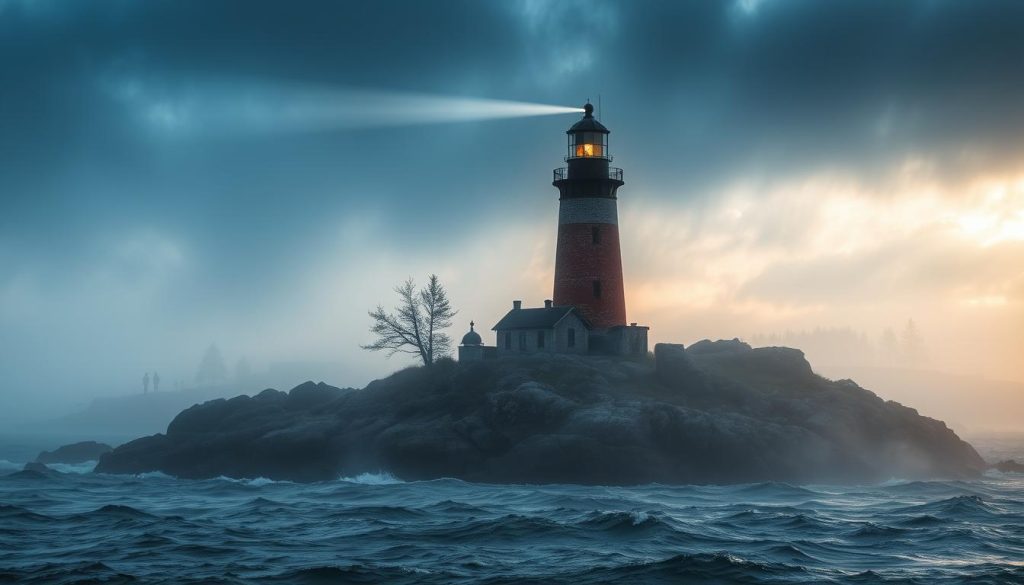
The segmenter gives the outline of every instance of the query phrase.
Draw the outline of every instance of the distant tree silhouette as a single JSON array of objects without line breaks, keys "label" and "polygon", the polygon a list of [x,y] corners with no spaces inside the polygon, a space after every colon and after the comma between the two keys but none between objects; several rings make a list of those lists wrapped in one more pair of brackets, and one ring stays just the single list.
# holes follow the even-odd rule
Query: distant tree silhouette
[{"label": "distant tree silhouette", "polygon": [[154,371],[152,380],[153,382],[153,391],[156,392],[159,390],[160,378],[157,372],[155,371]]},{"label": "distant tree silhouette", "polygon": [[377,338],[373,343],[360,347],[373,351],[387,350],[389,356],[399,353],[418,355],[426,366],[432,365],[436,359],[448,355],[451,349],[451,338],[442,331],[449,327],[456,312],[451,306],[444,288],[436,275],[432,274],[426,287],[417,291],[412,277],[394,289],[400,300],[392,313],[386,312],[381,305],[369,313],[373,323],[370,330]]},{"label": "distant tree silhouette", "polygon": [[197,384],[216,384],[224,382],[227,378],[227,370],[224,360],[220,351],[216,344],[211,344],[204,355],[197,371],[196,378]]},{"label": "distant tree silhouette", "polygon": [[148,393],[148,390],[150,382],[150,377],[148,372],[145,372],[142,380],[143,384],[143,388],[144,394]]}]

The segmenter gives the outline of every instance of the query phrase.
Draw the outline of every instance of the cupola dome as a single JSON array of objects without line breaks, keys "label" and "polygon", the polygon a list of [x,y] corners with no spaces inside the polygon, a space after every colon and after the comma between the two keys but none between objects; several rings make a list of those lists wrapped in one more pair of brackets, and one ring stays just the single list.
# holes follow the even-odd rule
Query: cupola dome
[{"label": "cupola dome", "polygon": [[483,345],[483,342],[481,336],[475,332],[474,327],[475,323],[471,321],[471,330],[462,337],[461,345],[469,346],[478,345]]}]

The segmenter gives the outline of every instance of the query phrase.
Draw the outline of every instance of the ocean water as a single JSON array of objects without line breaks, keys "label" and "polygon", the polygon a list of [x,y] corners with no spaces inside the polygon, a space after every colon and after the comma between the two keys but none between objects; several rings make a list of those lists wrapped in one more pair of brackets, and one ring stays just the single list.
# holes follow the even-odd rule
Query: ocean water
[{"label": "ocean water", "polygon": [[[22,465],[9,449],[0,460],[0,583],[81,584],[112,583],[329,584],[360,583],[588,584],[605,583],[809,583],[1024,584],[1024,475],[993,472],[972,481],[894,481],[864,486],[800,486],[772,483],[725,486],[670,486],[606,487],[473,484],[451,479],[405,483],[383,472],[307,485],[258,479],[179,480],[157,473],[131,477],[90,473],[94,464],[54,465],[55,474],[21,473]],[[1019,436],[975,444],[989,460],[1024,456],[1024,442]]]}]

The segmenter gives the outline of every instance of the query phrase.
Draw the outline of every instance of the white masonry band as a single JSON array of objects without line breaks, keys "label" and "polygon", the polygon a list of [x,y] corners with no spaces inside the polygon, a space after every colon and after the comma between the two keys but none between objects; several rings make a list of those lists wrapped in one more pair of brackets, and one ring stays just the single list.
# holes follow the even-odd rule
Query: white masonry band
[{"label": "white masonry band", "polygon": [[559,219],[559,224],[583,224],[592,223],[617,225],[617,199],[590,197],[588,198],[569,198],[560,200]]}]

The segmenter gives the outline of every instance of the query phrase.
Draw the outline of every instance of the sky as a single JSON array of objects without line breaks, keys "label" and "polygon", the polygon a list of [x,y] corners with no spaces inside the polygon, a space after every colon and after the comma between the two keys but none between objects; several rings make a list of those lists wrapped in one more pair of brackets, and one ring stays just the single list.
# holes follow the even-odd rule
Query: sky
[{"label": "sky", "polygon": [[368,309],[392,302],[395,283],[437,273],[459,311],[452,333],[458,339],[473,318],[486,333],[517,298],[534,307],[551,295],[558,202],[550,171],[563,163],[566,129],[580,115],[475,99],[577,108],[600,97],[599,117],[612,131],[609,148],[625,174],[619,207],[629,320],[651,325],[651,342],[763,336],[816,329],[853,331],[875,349],[860,355],[829,354],[831,363],[878,365],[887,329],[899,336],[912,319],[927,351],[909,367],[1024,383],[1024,27],[1024,4],[1015,0],[975,2],[932,0],[747,0],[715,2],[578,1],[303,2],[0,0],[0,409],[8,417],[29,417],[80,404],[94,396],[139,392],[143,372],[159,371],[166,385],[191,384],[203,351],[215,342],[231,365],[244,356],[256,371],[282,364],[334,364],[331,384],[359,386],[411,362],[360,350],[370,339]]}]

